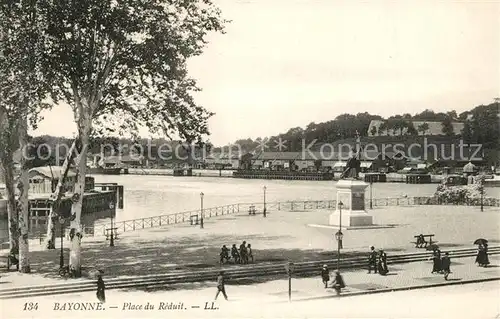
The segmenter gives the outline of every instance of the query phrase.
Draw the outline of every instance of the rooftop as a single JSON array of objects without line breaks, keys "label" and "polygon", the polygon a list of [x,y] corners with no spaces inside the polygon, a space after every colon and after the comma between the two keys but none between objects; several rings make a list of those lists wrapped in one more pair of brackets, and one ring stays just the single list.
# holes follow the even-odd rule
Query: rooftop
[{"label": "rooftop", "polygon": [[[62,175],[63,167],[61,166],[44,166],[42,167],[36,167],[29,170],[29,177],[33,177],[37,175],[42,175],[45,177],[53,179],[59,179]],[[76,176],[76,174],[73,169],[70,169],[67,176],[72,177]]]}]

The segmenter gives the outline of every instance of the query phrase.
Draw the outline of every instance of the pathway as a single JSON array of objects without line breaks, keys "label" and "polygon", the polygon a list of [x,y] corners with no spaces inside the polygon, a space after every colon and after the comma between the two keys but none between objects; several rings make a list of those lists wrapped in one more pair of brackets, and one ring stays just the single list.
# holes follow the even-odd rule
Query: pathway
[{"label": "pathway", "polygon": [[[490,268],[481,268],[474,265],[474,258],[464,258],[452,261],[450,280],[445,281],[441,275],[430,274],[431,262],[414,263],[399,265],[390,269],[390,275],[384,276],[369,274],[361,270],[343,273],[347,286],[339,300],[332,289],[324,289],[319,278],[292,279],[292,308],[288,308],[288,283],[286,279],[262,283],[253,283],[249,285],[234,285],[229,282],[226,288],[230,301],[220,300],[214,304],[219,310],[202,310],[207,301],[211,305],[215,292],[215,281],[211,283],[184,285],[180,287],[166,287],[161,290],[146,292],[134,290],[112,290],[107,292],[107,300],[104,311],[98,312],[68,311],[53,311],[55,302],[96,302],[95,293],[91,292],[65,295],[63,300],[58,296],[34,297],[28,299],[0,300],[3,310],[8,302],[10,318],[17,318],[28,313],[21,310],[26,302],[36,302],[39,306],[39,311],[33,311],[28,315],[50,317],[69,317],[78,318],[82,317],[103,318],[113,317],[128,318],[158,318],[167,316],[228,318],[245,317],[265,317],[283,315],[290,318],[300,314],[291,309],[301,309],[302,316],[314,313],[315,317],[334,317],[343,312],[338,307],[343,308],[347,305],[351,305],[350,312],[367,314],[360,309],[373,306],[371,300],[384,303],[385,307],[379,307],[379,312],[369,317],[384,317],[385,311],[398,310],[398,317],[419,317],[417,304],[422,305],[421,300],[430,295],[438,297],[453,296],[457,308],[463,300],[473,309],[477,301],[459,299],[466,294],[486,284],[473,283],[457,288],[442,290],[438,295],[431,289],[408,293],[389,292],[363,298],[353,296],[362,293],[370,294],[383,290],[396,290],[414,287],[427,288],[439,285],[456,285],[472,281],[476,282],[500,278],[500,256],[492,256]],[[496,310],[492,307],[499,296],[500,286],[495,280],[482,294],[481,301],[487,303],[482,309]],[[413,312],[398,308],[401,296],[416,296],[420,296],[411,303]],[[183,311],[167,310],[161,311],[157,308],[161,302],[177,304],[183,303]],[[146,311],[122,310],[131,305],[140,305],[144,306],[148,303],[155,306],[155,310]],[[443,309],[443,317],[452,312],[455,308]],[[307,309],[307,305],[323,305],[322,308]],[[474,318],[483,318],[481,310]],[[331,299],[325,303],[318,302],[324,298]],[[461,294],[454,294],[454,290],[461,291]],[[352,304],[357,303],[359,310]],[[358,298],[364,302],[359,303]]]}]

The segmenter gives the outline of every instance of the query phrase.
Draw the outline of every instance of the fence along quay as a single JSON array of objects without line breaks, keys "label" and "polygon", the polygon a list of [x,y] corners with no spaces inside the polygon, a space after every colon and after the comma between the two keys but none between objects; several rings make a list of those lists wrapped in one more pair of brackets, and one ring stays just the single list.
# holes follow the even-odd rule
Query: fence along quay
[{"label": "fence along quay", "polygon": [[[150,217],[114,222],[113,226],[119,233],[124,232],[184,223],[192,223],[201,219],[201,209],[195,210],[161,215]],[[295,201],[273,202],[266,202],[266,210],[268,213],[273,210],[298,211],[302,211],[320,209],[334,209],[336,206],[336,200],[313,200],[311,201]],[[372,207],[395,206],[439,205],[454,205],[442,203],[431,197],[399,197],[395,198],[376,198],[372,199]],[[256,210],[262,212],[264,204],[262,201],[258,203],[242,203],[232,204],[208,208],[203,208],[203,219],[237,213],[248,213],[250,206],[254,206]],[[112,224],[99,224],[85,231],[86,233],[94,236],[101,235],[105,235],[105,230],[110,228]],[[484,198],[483,202],[483,206],[500,207],[500,199],[494,198]],[[369,207],[370,199],[365,199],[366,207]]]}]

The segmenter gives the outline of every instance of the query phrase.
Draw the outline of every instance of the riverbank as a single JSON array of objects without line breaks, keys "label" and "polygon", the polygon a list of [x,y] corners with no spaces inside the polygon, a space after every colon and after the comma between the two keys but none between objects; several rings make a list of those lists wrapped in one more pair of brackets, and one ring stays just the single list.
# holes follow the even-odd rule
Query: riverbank
[{"label": "riverbank", "polygon": [[[262,173],[265,171],[257,171],[250,178],[248,174],[244,174],[237,170],[221,170],[199,169],[193,169],[193,177],[219,177],[230,178],[232,177],[245,179],[249,178],[256,179],[273,179],[273,177]],[[319,173],[297,173],[295,178],[287,171],[287,178],[276,177],[276,179],[319,181],[324,180],[339,180],[341,173],[337,172],[326,175]],[[128,168],[129,175],[147,175],[170,176],[174,175],[174,169],[156,168]],[[387,182],[392,183],[406,183],[406,175],[397,173],[387,173]],[[431,183],[441,183],[446,177],[446,175],[431,175]],[[364,173],[360,173],[360,178],[364,179]],[[275,173],[274,175],[280,175]]]},{"label": "riverbank", "polygon": [[[128,168],[128,175],[149,175],[170,176],[174,176],[174,169],[160,168]],[[232,177],[234,170],[219,170],[197,169],[193,169],[193,177]]]}]

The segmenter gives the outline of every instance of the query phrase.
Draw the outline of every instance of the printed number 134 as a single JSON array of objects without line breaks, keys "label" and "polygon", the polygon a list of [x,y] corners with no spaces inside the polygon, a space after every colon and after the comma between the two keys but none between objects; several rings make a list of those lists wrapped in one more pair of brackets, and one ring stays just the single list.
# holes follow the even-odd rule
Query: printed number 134
[{"label": "printed number 134", "polygon": [[29,303],[25,303],[24,306],[23,310],[26,311],[38,310],[38,303],[28,302]]}]

